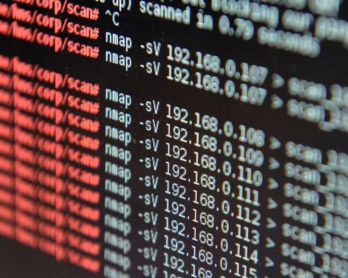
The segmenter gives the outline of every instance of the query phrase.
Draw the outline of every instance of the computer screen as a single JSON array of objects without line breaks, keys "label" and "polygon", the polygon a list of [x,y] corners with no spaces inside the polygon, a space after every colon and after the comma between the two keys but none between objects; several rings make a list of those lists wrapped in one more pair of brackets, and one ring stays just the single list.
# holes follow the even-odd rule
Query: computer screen
[{"label": "computer screen", "polygon": [[193,278],[319,278],[348,278],[348,2],[343,0],[131,0],[0,0],[0,278],[29,277],[93,277],[126,278],[136,277]]}]

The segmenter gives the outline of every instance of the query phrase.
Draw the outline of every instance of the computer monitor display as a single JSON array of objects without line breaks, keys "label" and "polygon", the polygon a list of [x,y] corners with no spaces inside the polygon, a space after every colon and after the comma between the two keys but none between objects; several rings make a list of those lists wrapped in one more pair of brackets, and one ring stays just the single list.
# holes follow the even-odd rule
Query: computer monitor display
[{"label": "computer monitor display", "polygon": [[90,277],[129,278],[133,277],[196,278],[319,278],[348,278],[348,20],[348,2],[341,0],[160,0],[153,1],[111,0],[80,1],[76,0],[0,0],[0,277]]}]

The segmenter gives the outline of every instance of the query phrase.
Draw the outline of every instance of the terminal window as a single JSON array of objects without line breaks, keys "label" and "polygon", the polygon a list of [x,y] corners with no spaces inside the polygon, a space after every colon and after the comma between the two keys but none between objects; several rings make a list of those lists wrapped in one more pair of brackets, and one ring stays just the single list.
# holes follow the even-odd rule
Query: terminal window
[{"label": "terminal window", "polygon": [[348,2],[342,0],[118,0],[0,0],[0,277],[84,277],[129,278],[133,277],[196,278],[319,278],[348,278]]}]

